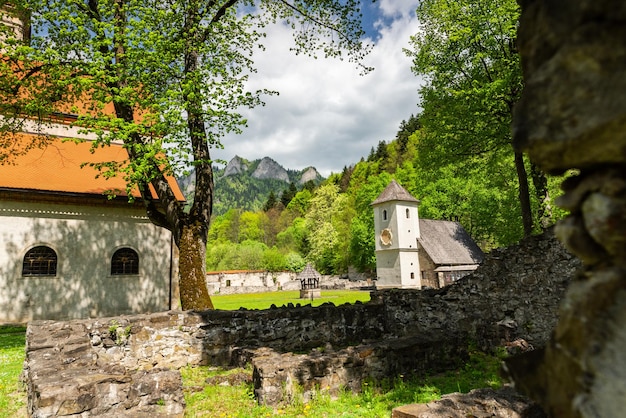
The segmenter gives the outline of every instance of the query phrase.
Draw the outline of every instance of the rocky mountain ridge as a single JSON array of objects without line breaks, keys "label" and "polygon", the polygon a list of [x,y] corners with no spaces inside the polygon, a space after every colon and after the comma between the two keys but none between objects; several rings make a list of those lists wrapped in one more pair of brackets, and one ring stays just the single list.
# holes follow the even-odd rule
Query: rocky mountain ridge
[{"label": "rocky mountain ridge", "polygon": [[222,172],[222,177],[226,177],[245,174],[257,179],[269,179],[280,180],[288,183],[292,182],[297,185],[302,185],[309,181],[319,181],[323,179],[317,170],[311,166],[299,171],[295,170],[286,169],[273,159],[267,156],[261,159],[249,161],[237,155],[231,159]]},{"label": "rocky mountain ridge", "polygon": [[[223,214],[230,209],[257,210],[261,209],[272,191],[277,197],[293,183],[297,188],[301,188],[310,181],[318,185],[324,179],[314,167],[308,167],[302,170],[287,169],[270,157],[250,161],[239,156],[234,156],[224,168],[214,167],[215,183],[215,197],[214,214]],[[192,172],[188,175],[177,179],[183,192],[189,199],[193,196],[194,188],[194,173]]]}]

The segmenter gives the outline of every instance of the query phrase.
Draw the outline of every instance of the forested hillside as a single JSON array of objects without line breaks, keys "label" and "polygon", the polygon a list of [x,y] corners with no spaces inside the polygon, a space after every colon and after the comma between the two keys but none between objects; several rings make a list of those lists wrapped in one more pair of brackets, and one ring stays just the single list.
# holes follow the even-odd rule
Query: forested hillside
[{"label": "forested hillside", "polygon": [[462,0],[455,2],[423,0],[418,7],[417,14],[423,27],[411,40],[411,48],[404,51],[413,59],[413,72],[425,81],[418,95],[422,111],[402,122],[395,137],[377,143],[367,157],[331,176],[315,189],[298,188],[270,197],[262,210],[231,209],[214,219],[209,233],[208,268],[214,270],[249,268],[279,269],[288,268],[296,270],[309,260],[322,273],[344,273],[350,265],[362,271],[373,271],[375,267],[373,211],[370,204],[393,178],[420,200],[419,213],[421,218],[459,221],[484,251],[516,242],[523,237],[546,228],[565,214],[551,203],[560,192],[557,185],[563,180],[543,173],[512,147],[511,121],[513,108],[523,89],[520,63],[515,41],[520,8],[515,0]]}]

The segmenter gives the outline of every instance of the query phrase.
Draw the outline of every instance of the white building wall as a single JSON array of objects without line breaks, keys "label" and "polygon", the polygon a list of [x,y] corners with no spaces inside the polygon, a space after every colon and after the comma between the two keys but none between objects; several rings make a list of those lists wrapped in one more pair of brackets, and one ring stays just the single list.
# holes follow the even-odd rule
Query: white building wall
[{"label": "white building wall", "polygon": [[[61,204],[0,201],[0,322],[23,322],[33,319],[59,319],[92,317],[160,311],[169,309],[170,291],[171,236],[169,231],[155,226],[146,218],[143,209],[130,206],[109,205],[111,207]],[[28,250],[37,245],[47,245],[56,251],[58,260],[56,277],[22,277],[23,257]],[[111,259],[114,252],[121,247],[133,248],[139,254],[139,275],[110,275]]]},{"label": "white building wall", "polygon": [[399,252],[396,250],[390,250],[386,251],[376,251],[376,275],[377,273],[376,282],[376,288],[381,289],[402,287]]},{"label": "white building wall", "polygon": [[[417,204],[395,201],[382,203],[374,207],[375,235],[377,275],[376,287],[381,289],[388,288],[421,288],[421,275],[419,261],[417,240],[419,236],[419,221]],[[384,245],[379,237],[384,229],[389,229],[392,234],[391,245]]]},{"label": "white building wall", "polygon": [[401,288],[414,288],[421,289],[421,276],[419,260],[417,251],[401,251],[399,254],[400,263],[401,267],[400,271],[401,279]]},{"label": "white building wall", "polygon": [[409,250],[417,249],[417,240],[419,237],[419,221],[417,207],[416,205],[411,206],[406,204],[398,203],[395,210],[395,214],[397,225],[398,247],[402,249]]}]

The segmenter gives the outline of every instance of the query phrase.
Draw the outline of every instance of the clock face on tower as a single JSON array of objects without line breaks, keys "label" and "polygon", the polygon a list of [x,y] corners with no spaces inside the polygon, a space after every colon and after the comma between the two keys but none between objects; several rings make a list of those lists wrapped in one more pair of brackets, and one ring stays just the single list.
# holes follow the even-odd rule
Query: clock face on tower
[{"label": "clock face on tower", "polygon": [[382,245],[387,246],[391,245],[393,236],[391,230],[388,228],[386,228],[381,231],[380,236],[380,240]]}]

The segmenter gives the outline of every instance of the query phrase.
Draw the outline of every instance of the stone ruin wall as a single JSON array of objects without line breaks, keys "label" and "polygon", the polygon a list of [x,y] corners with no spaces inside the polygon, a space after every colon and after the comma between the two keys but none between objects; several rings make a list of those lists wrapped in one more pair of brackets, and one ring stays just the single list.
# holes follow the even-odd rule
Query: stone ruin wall
[{"label": "stone ruin wall", "polygon": [[285,382],[290,381],[306,389],[315,385],[336,390],[343,386],[358,389],[364,379],[407,375],[455,367],[471,341],[486,349],[521,338],[535,346],[544,345],[556,320],[557,307],[570,277],[579,264],[550,234],[533,237],[516,246],[489,254],[480,270],[447,288],[423,291],[389,290],[373,292],[371,303],[337,306],[329,304],[314,308],[293,306],[264,310],[186,312],[174,311],[143,315],[61,322],[35,321],[28,326],[25,376],[29,392],[29,407],[33,416],[66,416],[83,413],[95,414],[180,416],[184,404],[178,369],[188,364],[229,366],[253,362],[256,394],[260,402],[276,403],[285,397]]},{"label": "stone ruin wall", "polygon": [[585,265],[584,269],[572,282],[561,306],[559,322],[552,338],[545,349],[510,361],[508,366],[517,388],[540,403],[548,415],[574,417],[623,417],[626,407],[626,223],[626,2],[611,0],[519,0],[522,9],[517,42],[521,58],[525,86],[520,100],[515,109],[513,125],[514,147],[529,155],[531,161],[545,172],[561,173],[574,168],[575,174],[563,183],[564,194],[556,203],[570,211],[570,216],[557,226],[556,232],[560,239]]}]

